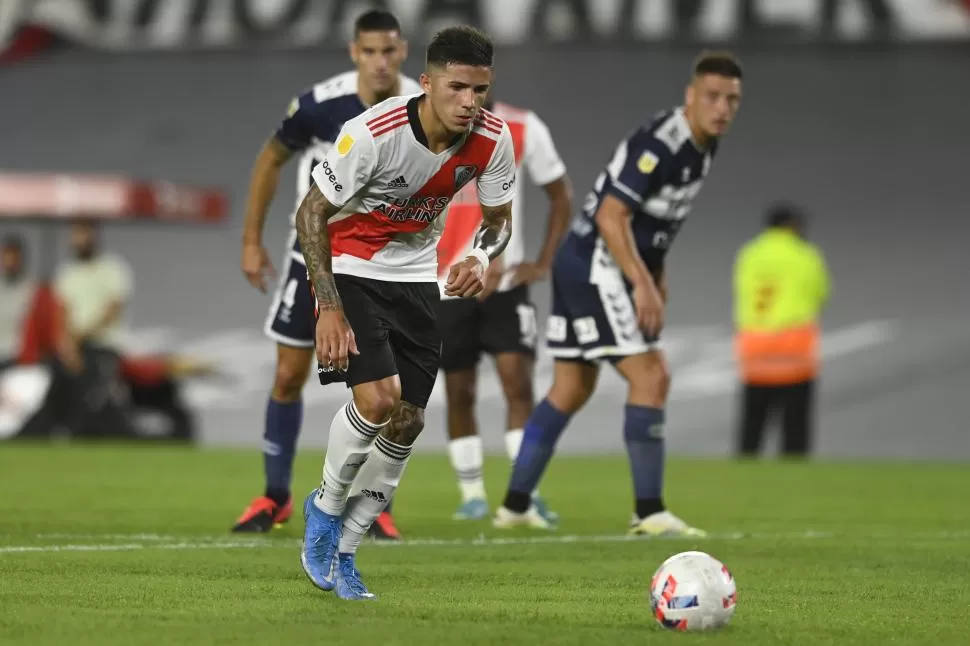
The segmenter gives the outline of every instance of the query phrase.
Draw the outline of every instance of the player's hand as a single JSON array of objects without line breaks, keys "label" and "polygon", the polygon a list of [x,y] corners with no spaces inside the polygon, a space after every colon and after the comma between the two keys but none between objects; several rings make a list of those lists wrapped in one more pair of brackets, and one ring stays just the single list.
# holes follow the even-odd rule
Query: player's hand
[{"label": "player's hand", "polygon": [[513,275],[510,286],[527,285],[543,280],[549,272],[549,267],[544,266],[537,263],[525,262],[512,267]]},{"label": "player's hand", "polygon": [[641,330],[650,337],[657,337],[664,326],[664,305],[660,292],[652,282],[637,285],[634,290],[633,295],[638,324]]},{"label": "player's hand", "polygon": [[241,268],[249,283],[254,287],[265,293],[266,289],[264,274],[275,279],[276,273],[265,249],[261,245],[254,243],[244,243],[242,250],[241,263]]},{"label": "player's hand", "polygon": [[445,287],[445,295],[450,296],[457,296],[466,298],[478,295],[484,289],[484,269],[480,261],[474,257],[468,257],[459,263],[452,265]]},{"label": "player's hand", "polygon": [[317,360],[324,366],[333,366],[342,371],[346,371],[349,366],[349,354],[359,355],[354,334],[342,310],[320,311],[317,322],[315,336],[315,347]]},{"label": "player's hand", "polygon": [[500,256],[490,263],[484,274],[483,281],[483,289],[477,296],[477,300],[483,301],[497,290],[505,273],[505,269],[504,262]]}]

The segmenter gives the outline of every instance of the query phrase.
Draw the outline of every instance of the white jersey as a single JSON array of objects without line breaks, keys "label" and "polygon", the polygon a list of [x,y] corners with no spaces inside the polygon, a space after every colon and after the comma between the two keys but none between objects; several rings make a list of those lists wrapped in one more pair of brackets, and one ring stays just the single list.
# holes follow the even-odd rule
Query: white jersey
[{"label": "white jersey", "polygon": [[[321,161],[336,139],[341,127],[346,121],[359,115],[368,109],[358,94],[358,71],[352,70],[329,78],[314,85],[301,94],[293,98],[288,106],[285,116],[276,131],[276,138],[291,151],[303,153],[299,157],[296,181],[296,203],[291,218],[291,227],[295,221],[295,214],[312,181],[311,170]],[[411,77],[399,75],[401,95],[412,95],[422,91],[419,83]]]},{"label": "white jersey", "polygon": [[[559,155],[547,126],[533,111],[519,108],[500,102],[495,102],[493,112],[509,126],[513,142],[517,174],[524,165],[533,184],[542,187],[560,179],[566,174],[566,167]],[[450,266],[466,257],[474,245],[474,239],[481,223],[481,211],[475,185],[469,184],[459,192],[449,208],[446,227],[438,247],[438,280],[442,298],[452,298],[443,294]],[[506,270],[497,291],[508,291],[514,274],[513,267],[524,260],[525,243],[522,231],[522,205],[518,180],[515,184],[515,197],[513,201],[512,236],[501,257]]]},{"label": "white jersey", "polygon": [[481,205],[492,207],[512,202],[516,167],[510,126],[489,111],[482,110],[468,131],[438,155],[430,151],[418,118],[418,107],[422,94],[390,98],[345,123],[336,142],[312,172],[313,179],[328,201],[342,210],[329,223],[334,273],[387,281],[410,282],[436,282],[438,273],[437,247],[450,201],[460,189],[474,180]]}]

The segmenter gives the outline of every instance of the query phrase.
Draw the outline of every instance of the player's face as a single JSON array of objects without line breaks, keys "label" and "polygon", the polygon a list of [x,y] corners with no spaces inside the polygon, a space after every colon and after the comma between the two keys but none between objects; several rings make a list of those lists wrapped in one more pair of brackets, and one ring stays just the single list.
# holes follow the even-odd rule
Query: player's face
[{"label": "player's face", "polygon": [[720,137],[727,132],[739,108],[741,97],[741,80],[713,74],[708,74],[695,78],[687,90],[686,106],[695,124],[709,137]]},{"label": "player's face", "polygon": [[444,67],[432,66],[428,72],[421,75],[421,84],[431,103],[437,117],[449,132],[460,133],[467,130],[481,109],[489,92],[492,78],[492,71],[490,67],[450,64]]},{"label": "player's face", "polygon": [[350,47],[350,54],[364,85],[374,93],[381,94],[391,91],[397,82],[400,69],[407,55],[407,42],[402,40],[398,31],[377,31],[373,32],[360,32]]}]

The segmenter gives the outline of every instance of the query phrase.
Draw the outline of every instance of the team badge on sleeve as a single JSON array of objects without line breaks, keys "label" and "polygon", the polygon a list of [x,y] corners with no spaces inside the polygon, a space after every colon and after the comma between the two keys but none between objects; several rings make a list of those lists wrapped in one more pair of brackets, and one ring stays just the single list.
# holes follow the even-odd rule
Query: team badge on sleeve
[{"label": "team badge on sleeve", "polygon": [[294,97],[289,104],[287,110],[286,114],[288,118],[292,117],[299,109],[299,97]]},{"label": "team badge on sleeve", "polygon": [[651,174],[659,162],[659,158],[653,153],[649,151],[645,151],[640,157],[637,164],[638,170],[644,174]]},{"label": "team badge on sleeve", "polygon": [[345,156],[351,149],[355,142],[354,138],[348,134],[344,134],[340,139],[337,144],[337,151],[341,156]]}]

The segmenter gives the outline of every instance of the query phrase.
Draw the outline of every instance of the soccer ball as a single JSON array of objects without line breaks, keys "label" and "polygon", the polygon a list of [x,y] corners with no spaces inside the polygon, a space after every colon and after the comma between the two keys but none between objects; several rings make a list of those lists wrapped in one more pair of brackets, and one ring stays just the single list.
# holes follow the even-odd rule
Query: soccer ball
[{"label": "soccer ball", "polygon": [[734,614],[737,598],[736,583],[731,573],[723,563],[706,553],[698,551],[688,551],[676,554],[664,561],[654,574],[650,586],[650,599],[652,612],[657,622],[664,628],[680,631],[697,631],[718,629],[727,624]]}]

